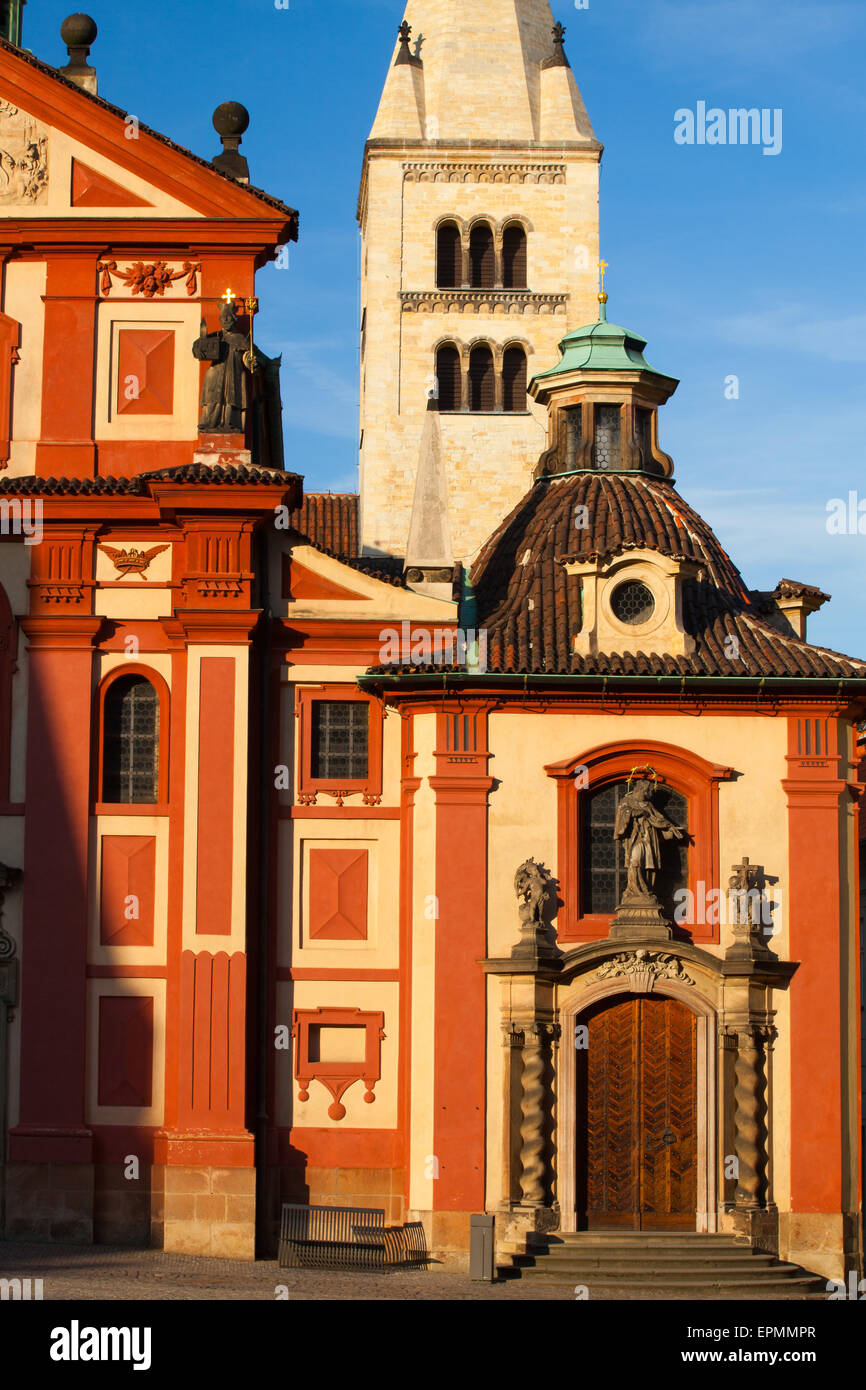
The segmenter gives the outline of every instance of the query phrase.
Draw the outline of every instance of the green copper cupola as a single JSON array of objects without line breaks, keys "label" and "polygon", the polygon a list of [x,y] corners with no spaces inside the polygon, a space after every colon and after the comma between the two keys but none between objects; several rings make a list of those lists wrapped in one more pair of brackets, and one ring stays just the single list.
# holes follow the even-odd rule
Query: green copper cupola
[{"label": "green copper cupola", "polygon": [[22,12],[26,0],[0,0],[0,37],[17,46],[21,47]]},{"label": "green copper cupola", "polygon": [[606,319],[607,294],[599,293],[599,321],[573,330],[560,342],[561,359],[555,366],[536,375],[529,384],[529,395],[549,411],[549,446],[539,461],[535,476],[583,471],[640,472],[671,478],[674,463],[658,446],[657,410],[675,391],[679,381],[658,372],[644,358],[645,339]]}]

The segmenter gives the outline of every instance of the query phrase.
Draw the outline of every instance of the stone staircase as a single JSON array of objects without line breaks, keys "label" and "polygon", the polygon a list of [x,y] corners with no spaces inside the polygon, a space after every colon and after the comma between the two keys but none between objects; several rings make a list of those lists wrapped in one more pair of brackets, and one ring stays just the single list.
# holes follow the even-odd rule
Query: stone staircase
[{"label": "stone staircase", "polygon": [[769,1254],[752,1250],[747,1243],[729,1234],[617,1231],[539,1234],[529,1233],[524,1241],[499,1248],[511,1263],[499,1265],[499,1277],[524,1279],[542,1283],[586,1286],[590,1299],[595,1291],[632,1298],[707,1299],[827,1299],[826,1280]]}]

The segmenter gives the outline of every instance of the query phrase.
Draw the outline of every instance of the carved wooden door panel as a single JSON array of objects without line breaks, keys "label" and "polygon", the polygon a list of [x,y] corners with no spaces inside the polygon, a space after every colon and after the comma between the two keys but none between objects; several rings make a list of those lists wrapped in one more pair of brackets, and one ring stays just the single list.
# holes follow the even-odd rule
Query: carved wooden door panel
[{"label": "carved wooden door panel", "polygon": [[590,1228],[663,1229],[694,1229],[696,1209],[697,1108],[696,1103],[696,1020],[691,1011],[674,999],[651,995],[627,997],[611,1005],[597,1006],[588,1017],[588,1047],[578,1053],[578,1149],[577,1202],[580,1224]]}]

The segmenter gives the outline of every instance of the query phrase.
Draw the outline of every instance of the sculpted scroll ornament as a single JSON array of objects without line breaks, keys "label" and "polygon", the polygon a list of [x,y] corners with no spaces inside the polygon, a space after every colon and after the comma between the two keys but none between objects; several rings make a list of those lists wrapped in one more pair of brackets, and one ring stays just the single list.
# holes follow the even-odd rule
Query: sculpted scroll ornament
[{"label": "sculpted scroll ornament", "polygon": [[48,192],[48,138],[31,116],[21,112],[11,103],[0,101],[0,205],[27,203],[40,204],[46,200]]},{"label": "sculpted scroll ornament", "polygon": [[684,969],[681,962],[675,957],[665,953],[652,953],[642,948],[631,952],[622,952],[604,962],[596,972],[596,978],[601,979],[628,976],[633,988],[639,992],[650,992],[658,979],[670,979],[688,985],[694,985],[695,981]]}]

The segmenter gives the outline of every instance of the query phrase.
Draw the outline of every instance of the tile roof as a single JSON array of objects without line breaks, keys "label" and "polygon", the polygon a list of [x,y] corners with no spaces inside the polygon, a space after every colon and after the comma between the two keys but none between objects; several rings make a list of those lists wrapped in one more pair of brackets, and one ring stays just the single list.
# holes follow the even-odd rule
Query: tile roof
[{"label": "tile roof", "polygon": [[359,555],[359,494],[320,494],[306,493],[299,508],[289,514],[292,527],[317,549],[353,569],[396,587],[407,588],[403,560],[398,557]]},{"label": "tile roof", "polygon": [[[810,644],[780,630],[762,616],[737,569],[705,521],[677,494],[670,482],[645,475],[587,472],[539,481],[486,542],[470,576],[476,592],[478,626],[486,630],[488,671],[567,674],[866,678],[866,663]],[[684,579],[684,626],[695,642],[695,651],[689,656],[602,653],[576,657],[571,641],[581,622],[579,576],[568,575],[561,561],[613,556],[631,549],[650,549],[670,557],[690,560],[699,566],[696,579]],[[733,649],[739,654],[736,662],[727,654]],[[577,528],[576,517],[588,524]]]},{"label": "tile roof", "polygon": [[148,496],[150,482],[162,480],[183,483],[266,485],[282,484],[287,488],[301,482],[299,475],[255,465],[228,465],[188,464],[127,476],[100,475],[95,477],[44,477],[33,475],[0,477],[0,494],[9,496],[26,495],[113,495]]}]

